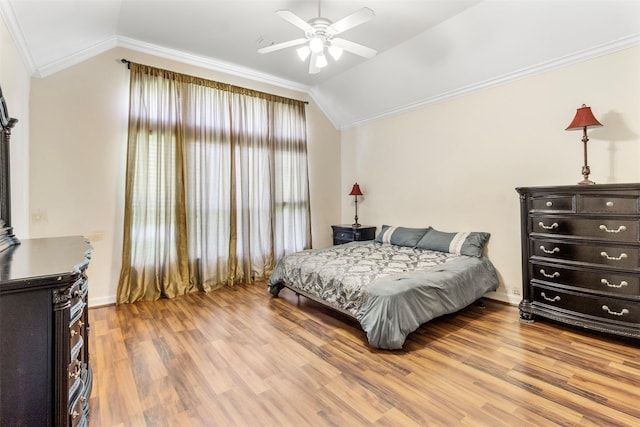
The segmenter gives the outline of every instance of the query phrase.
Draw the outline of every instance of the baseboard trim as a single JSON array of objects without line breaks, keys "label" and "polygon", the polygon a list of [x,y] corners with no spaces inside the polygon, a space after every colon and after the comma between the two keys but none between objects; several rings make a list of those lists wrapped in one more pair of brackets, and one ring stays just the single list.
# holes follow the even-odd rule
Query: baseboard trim
[{"label": "baseboard trim", "polygon": [[519,295],[508,294],[504,292],[495,292],[490,292],[484,295],[486,298],[503,302],[516,306],[521,302],[521,296]]},{"label": "baseboard trim", "polygon": [[116,303],[116,296],[114,295],[112,296],[101,297],[95,298],[91,298],[91,296],[88,300],[88,304],[89,308],[99,308],[99,307],[115,305]]}]

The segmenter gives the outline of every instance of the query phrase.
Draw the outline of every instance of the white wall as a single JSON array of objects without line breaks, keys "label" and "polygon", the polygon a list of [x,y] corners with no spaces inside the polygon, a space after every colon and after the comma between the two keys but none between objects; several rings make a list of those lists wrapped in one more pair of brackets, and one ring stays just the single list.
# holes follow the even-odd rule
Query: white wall
[{"label": "white wall", "polygon": [[340,217],[342,187],[341,186],[341,171],[340,158],[341,154],[340,133],[329,121],[314,102],[310,101],[307,110],[307,123],[310,190],[312,213],[312,247],[319,248],[332,245],[332,230],[330,226],[335,223]]},{"label": "white wall", "polygon": [[[89,304],[95,306],[114,302],[121,263],[122,234],[129,74],[125,65],[120,62],[121,57],[137,62],[298,99],[305,99],[307,95],[160,58],[121,48],[117,48],[45,78],[31,80],[31,184],[30,189],[31,233],[33,237],[68,235],[83,235],[91,241],[94,251],[88,274],[91,284]],[[315,105],[311,104],[307,108],[310,187],[312,210],[312,237],[315,247],[331,245],[330,223],[340,216],[339,135]]]},{"label": "white wall", "polygon": [[11,176],[12,222],[14,233],[20,240],[29,237],[28,205],[29,201],[28,193],[29,189],[29,105],[30,77],[2,18],[0,16],[0,83],[7,105],[10,116],[19,120],[12,131],[10,147]]},{"label": "white wall", "polygon": [[346,196],[352,183],[358,181],[365,195],[359,206],[360,223],[374,225],[431,226],[442,231],[487,231],[492,234],[488,247],[488,255],[497,267],[502,283],[494,298],[518,303],[521,290],[519,223],[519,199],[514,187],[524,186],[576,184],[581,179],[582,151],[581,132],[564,130],[574,117],[576,109],[585,102],[605,127],[589,129],[589,163],[592,172],[591,179],[598,183],[640,182],[640,46],[524,79],[342,132],[342,220],[347,223],[353,219],[353,197]]}]

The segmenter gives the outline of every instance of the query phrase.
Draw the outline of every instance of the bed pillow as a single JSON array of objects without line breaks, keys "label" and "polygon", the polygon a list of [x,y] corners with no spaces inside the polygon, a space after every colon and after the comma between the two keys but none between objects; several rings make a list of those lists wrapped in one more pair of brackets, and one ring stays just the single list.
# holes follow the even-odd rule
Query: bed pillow
[{"label": "bed pillow", "polygon": [[375,241],[379,243],[388,243],[400,246],[416,247],[417,244],[420,240],[431,227],[425,228],[416,228],[400,227],[387,225],[383,225],[379,234],[376,236]]},{"label": "bed pillow", "polygon": [[430,228],[424,235],[417,244],[418,248],[478,257],[482,255],[483,249],[490,237],[490,233],[482,232],[443,232]]}]

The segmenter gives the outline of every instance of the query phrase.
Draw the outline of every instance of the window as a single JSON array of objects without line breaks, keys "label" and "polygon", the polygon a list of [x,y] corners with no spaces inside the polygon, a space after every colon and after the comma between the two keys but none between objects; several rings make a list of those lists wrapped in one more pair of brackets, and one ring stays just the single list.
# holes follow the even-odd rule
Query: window
[{"label": "window", "polygon": [[118,302],[130,302],[140,299],[156,299],[162,296],[171,297],[197,289],[210,290],[223,285],[266,277],[282,255],[310,247],[310,225],[307,164],[305,111],[301,102],[199,79],[131,63],[130,108],[123,264],[118,292]]}]

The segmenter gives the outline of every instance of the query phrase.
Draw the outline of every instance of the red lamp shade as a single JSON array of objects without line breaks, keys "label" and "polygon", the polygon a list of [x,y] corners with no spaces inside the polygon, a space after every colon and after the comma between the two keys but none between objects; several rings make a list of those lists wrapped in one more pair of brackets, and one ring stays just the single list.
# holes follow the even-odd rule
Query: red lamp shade
[{"label": "red lamp shade", "polygon": [[359,196],[363,195],[358,184],[356,182],[353,186],[349,195],[358,196]]},{"label": "red lamp shade", "polygon": [[586,127],[603,126],[594,116],[591,110],[592,109],[584,104],[579,108],[578,108],[575,116],[572,122],[566,129],[567,130],[583,129]]}]

